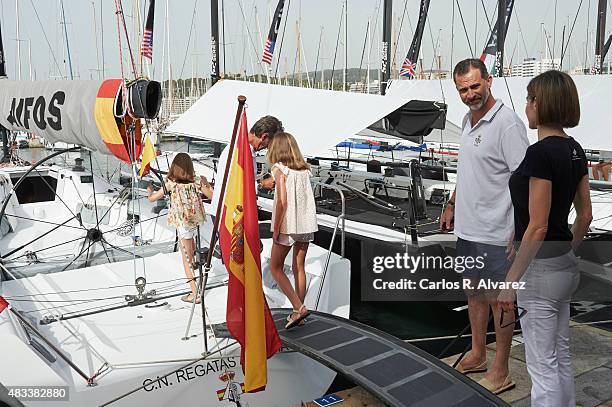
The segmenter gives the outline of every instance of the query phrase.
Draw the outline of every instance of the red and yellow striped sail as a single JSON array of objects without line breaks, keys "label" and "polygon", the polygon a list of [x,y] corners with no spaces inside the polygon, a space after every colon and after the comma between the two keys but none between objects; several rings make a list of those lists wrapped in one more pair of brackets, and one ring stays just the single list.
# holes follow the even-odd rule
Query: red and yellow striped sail
[{"label": "red and yellow striped sail", "polygon": [[227,325],[230,332],[241,345],[241,360],[245,374],[245,392],[253,392],[264,390],[267,383],[267,359],[280,350],[282,343],[280,339],[263,293],[261,268],[259,232],[254,173],[252,155],[248,139],[246,114],[243,110],[236,145],[232,158],[219,230],[221,251],[229,276],[227,307]]},{"label": "red and yellow striped sail", "polygon": [[[121,160],[127,163],[134,161],[139,157],[142,150],[142,145],[141,124],[139,120],[134,120],[126,114],[123,120],[115,118],[114,111],[115,101],[124,81],[120,79],[104,80],[98,91],[95,104],[94,113],[95,122],[101,137],[111,153]],[[126,134],[126,130],[133,124],[135,125],[134,140]]]}]

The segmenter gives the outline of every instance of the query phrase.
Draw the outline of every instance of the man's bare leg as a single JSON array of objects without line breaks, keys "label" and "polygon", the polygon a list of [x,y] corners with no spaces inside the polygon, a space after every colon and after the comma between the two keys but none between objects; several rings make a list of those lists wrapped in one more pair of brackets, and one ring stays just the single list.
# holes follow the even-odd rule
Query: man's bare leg
[{"label": "man's bare leg", "polygon": [[600,164],[593,164],[591,168],[592,172],[592,176],[594,180],[599,180],[599,174]]},{"label": "man's bare leg", "polygon": [[486,361],[486,333],[489,315],[489,303],[483,298],[479,296],[468,295],[468,311],[472,335],[472,345],[471,350],[466,356],[460,364],[465,368],[471,368],[479,365]]},{"label": "man's bare leg", "polygon": [[610,171],[612,168],[612,163],[606,163],[606,164],[601,166],[601,170],[603,177],[604,181],[609,181],[610,175]]},{"label": "man's bare leg", "polygon": [[[494,320],[496,336],[496,352],[493,364],[484,377],[487,379],[497,387],[502,385],[509,373],[508,363],[511,343],[513,335],[514,325],[512,324],[504,328],[500,328],[501,307],[496,303],[492,303],[491,305],[494,315]],[[504,315],[504,324],[514,320],[516,316],[511,312],[506,312]]]}]

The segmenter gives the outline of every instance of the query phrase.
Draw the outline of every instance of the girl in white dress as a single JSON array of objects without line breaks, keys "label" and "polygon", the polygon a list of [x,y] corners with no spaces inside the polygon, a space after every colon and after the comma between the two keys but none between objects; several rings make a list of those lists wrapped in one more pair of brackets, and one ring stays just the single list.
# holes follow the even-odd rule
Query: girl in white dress
[{"label": "girl in white dress", "polygon": [[[284,132],[275,134],[268,148],[267,159],[271,166],[276,185],[272,215],[271,231],[273,232],[273,244],[270,262],[270,267],[273,277],[292,304],[293,312],[287,319],[287,330],[300,324],[309,313],[303,303],[306,293],[305,259],[309,243],[314,238],[314,234],[318,229],[317,225],[315,201],[310,180],[311,175],[309,167],[305,161],[293,136]],[[295,285],[293,286],[283,271],[284,261],[293,246],[293,258],[292,267]]]}]

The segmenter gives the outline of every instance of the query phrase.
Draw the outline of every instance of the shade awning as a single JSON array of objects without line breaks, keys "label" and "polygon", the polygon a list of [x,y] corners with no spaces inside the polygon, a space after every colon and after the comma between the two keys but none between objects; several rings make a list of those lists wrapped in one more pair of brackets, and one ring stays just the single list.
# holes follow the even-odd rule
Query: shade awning
[{"label": "shade awning", "polygon": [[326,156],[336,144],[351,137],[405,104],[407,101],[383,96],[284,86],[229,80],[224,80],[217,83],[186,112],[170,125],[166,131],[171,134],[218,142],[226,143],[230,140],[237,108],[237,96],[242,95],[246,96],[248,124],[252,125],[259,118],[265,115],[272,115],[281,120],[286,131],[295,136],[304,155],[311,156]]},{"label": "shade awning", "polygon": [[[575,75],[571,77],[576,85],[580,99],[581,117],[579,125],[565,131],[576,139],[584,148],[591,149],[612,151],[612,138],[604,128],[607,127],[605,121],[612,116],[612,75]],[[452,79],[446,80],[400,80],[392,81],[387,89],[387,97],[403,100],[417,99],[442,101],[447,104],[447,127],[449,122],[457,127],[461,127],[462,121],[468,109],[461,101]],[[500,99],[509,107],[514,109],[526,126],[529,139],[532,143],[537,141],[537,135],[536,130],[530,130],[525,112],[526,87],[532,77],[507,77],[505,78],[493,78],[492,93],[495,98]]]}]

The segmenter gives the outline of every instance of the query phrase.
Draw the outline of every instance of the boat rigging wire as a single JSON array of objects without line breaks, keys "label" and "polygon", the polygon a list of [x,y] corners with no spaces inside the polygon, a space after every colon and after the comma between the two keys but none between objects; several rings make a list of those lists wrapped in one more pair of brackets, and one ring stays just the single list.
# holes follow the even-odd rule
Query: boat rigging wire
[{"label": "boat rigging wire", "polygon": [[[393,67],[396,62],[397,52],[397,48],[398,48],[397,44],[399,44],[401,34],[403,26],[404,19],[406,15],[407,7],[408,0],[405,0],[402,14],[398,31],[396,39],[396,52],[393,53],[392,60],[392,65]],[[363,60],[363,56],[362,54],[362,58]],[[369,20],[368,23],[369,25]],[[365,44],[364,47],[365,49]]]},{"label": "boat rigging wire", "polygon": [[43,33],[43,35],[48,46],[51,55],[55,65],[58,70],[58,73],[62,74],[61,73],[61,69],[59,65],[52,47],[50,43],[39,15],[35,6],[34,5],[33,0],[30,0],[30,4],[31,4],[34,11],[36,17]]},{"label": "boat rigging wire", "polygon": [[369,33],[370,20],[368,20],[366,27],[365,33],[366,33],[360,61],[359,68],[358,72],[361,72],[364,58],[366,49],[367,48],[367,44]]},{"label": "boat rigging wire", "polygon": [[23,244],[16,248],[12,250],[8,253],[1,257],[1,259],[4,259],[4,257],[9,256],[23,249],[29,245],[37,241],[51,233],[55,231],[61,227],[65,225],[64,224],[69,222],[76,218],[76,215],[71,218],[67,220],[62,224],[59,225],[49,230],[42,234],[35,237],[35,238],[28,242]]},{"label": "boat rigging wire", "polygon": [[[13,258],[7,259],[2,258],[2,259],[5,263],[9,262],[13,262],[25,256],[28,256],[29,253],[36,253],[53,248],[58,247],[62,245],[75,242],[84,238],[81,236],[74,239],[57,244],[42,249],[38,249],[34,252],[27,252],[18,256]],[[65,257],[65,255],[58,255],[56,256],[46,257],[45,260],[56,257]]]},{"label": "boat rigging wire", "polygon": [[342,29],[342,25],[344,14],[345,9],[344,11],[345,2],[344,1],[342,7],[341,11],[340,20],[337,38],[334,55],[331,74],[330,85],[329,89],[333,91],[333,80],[335,71],[335,67],[337,56],[340,39],[341,29]]},{"label": "boat rigging wire", "polygon": [[[137,298],[131,301],[126,302],[125,295],[119,296],[117,298],[124,298],[122,302],[117,302],[117,305],[110,305],[95,307],[91,310],[80,310],[67,312],[60,315],[52,315],[44,317],[40,323],[44,325],[60,321],[62,321],[113,311],[125,308],[144,305],[166,299],[172,298],[192,292],[190,290],[182,289],[180,290],[174,290],[169,293],[159,296],[157,294],[143,298]],[[215,285],[207,285],[206,289],[211,290],[217,288],[226,286],[228,282],[222,282]],[[102,301],[105,299],[100,299],[96,301]]]},{"label": "boat rigging wire", "polygon": [[[238,4],[240,9],[243,22],[246,28],[247,34],[255,55],[258,55],[258,52],[253,40],[250,29],[249,29],[243,7],[242,0],[238,0]],[[262,75],[265,74],[265,70],[262,64],[261,58],[257,58],[257,62],[259,67],[260,67],[262,74]],[[225,42],[225,37],[224,40]]]},{"label": "boat rigging wire", "polygon": [[119,49],[120,53],[121,69],[122,77],[125,82],[125,78],[123,66],[123,53],[121,43],[121,31],[120,27],[123,26],[124,32],[126,39],[126,43],[128,47],[128,51],[132,67],[134,78],[138,78],[138,74],[134,57],[129,37],[122,5],[122,0],[115,0],[116,12],[117,17],[118,37]]},{"label": "boat rigging wire", "polygon": [[[52,295],[60,295],[76,293],[95,291],[115,289],[118,288],[126,288],[133,287],[133,284],[123,284],[119,285],[110,286],[102,287],[97,287],[74,290],[69,290],[52,292],[31,294],[23,295],[15,295],[4,298],[11,299],[21,298],[28,297],[32,297]],[[190,279],[184,277],[183,277],[173,279],[157,281],[147,281],[147,285],[161,284],[172,283],[184,280],[186,281]]]},{"label": "boat rigging wire", "polygon": [[[181,69],[179,76],[179,78],[182,78],[183,74],[190,45],[192,36],[192,31],[193,31],[197,5],[199,0],[195,0],[194,7],[192,15],[191,23],[189,31],[187,44],[183,61]],[[225,62],[224,64],[224,69],[225,67]],[[224,41],[225,43],[225,39],[224,37]],[[193,77],[192,80],[193,82]]]},{"label": "boat rigging wire", "polygon": [[[583,0],[580,0],[579,6],[574,18],[568,37],[566,44],[562,52],[560,62],[560,69],[562,69],[563,65],[563,60],[568,47],[569,47],[570,42],[574,27],[583,2]],[[585,61],[585,66],[586,64],[586,59]]]},{"label": "boat rigging wire", "polygon": [[63,226],[69,228],[77,229],[80,230],[84,230],[84,228],[79,226],[65,225],[48,221],[46,221],[38,219],[26,217],[21,216],[13,214],[5,213],[4,216],[11,217],[19,219],[30,220],[42,223],[58,226]]},{"label": "boat rigging wire", "polygon": [[463,27],[466,37],[470,51],[471,57],[474,58],[475,56],[469,37],[463,16],[458,0],[456,0],[456,2],[460,16]]},{"label": "boat rigging wire", "polygon": [[[57,198],[68,210],[73,217],[73,218],[77,218],[77,216],[66,203],[57,192],[48,182],[38,169],[35,169],[36,173],[38,174],[40,178],[43,182],[49,189],[54,195],[54,198]],[[93,175],[93,170],[92,173]]]}]

